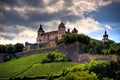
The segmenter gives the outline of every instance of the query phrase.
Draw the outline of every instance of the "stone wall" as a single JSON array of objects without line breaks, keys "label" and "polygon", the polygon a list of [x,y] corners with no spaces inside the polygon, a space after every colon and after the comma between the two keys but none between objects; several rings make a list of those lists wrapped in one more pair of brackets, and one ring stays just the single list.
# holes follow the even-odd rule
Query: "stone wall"
[{"label": "stone wall", "polygon": [[4,55],[5,53],[1,54],[0,55],[0,63],[3,62],[4,62]]},{"label": "stone wall", "polygon": [[26,56],[30,55],[37,54],[45,53],[54,51],[58,48],[56,47],[52,47],[50,48],[42,49],[29,51],[23,52],[15,53],[16,56]]},{"label": "stone wall", "polygon": [[[75,62],[79,62],[79,55],[81,52],[81,45],[80,44],[76,44],[66,45],[62,44],[57,47],[54,47],[42,49],[29,51],[23,52],[15,53],[16,56],[26,56],[36,54],[38,54],[50,52],[57,50],[66,55],[71,61]],[[4,61],[4,57],[1,53],[0,58],[0,62],[3,62]]]},{"label": "stone wall", "polygon": [[61,44],[57,47],[48,48],[46,49],[36,50],[25,52],[16,53],[16,56],[26,56],[34,54],[38,54],[45,53],[57,50],[66,55],[71,61],[75,62],[79,62],[79,54],[82,53],[81,46],[83,46],[79,44],[75,44],[67,45]]},{"label": "stone wall", "polygon": [[[59,46],[55,47],[48,48],[44,49],[35,50],[24,52],[15,53],[16,56],[26,56],[36,54],[38,54],[50,52],[57,50],[66,55],[71,61],[76,62],[82,63],[86,62],[90,62],[92,60],[104,60],[109,61],[112,60],[110,59],[117,61],[116,58],[117,60],[117,56],[113,56],[113,57],[113,59],[112,58],[112,57],[106,56],[107,57],[103,56],[93,56],[95,55],[92,56],[88,54],[84,54],[82,51],[82,44],[74,44],[68,45],[60,44]],[[5,55],[4,54],[0,54],[0,62],[3,62],[4,61],[4,57]]]},{"label": "stone wall", "polygon": [[80,54],[82,50],[81,49],[81,45],[80,44],[76,44],[66,45],[62,44],[58,46],[58,50],[62,53],[64,53],[71,61],[75,62],[79,62],[79,54]]}]

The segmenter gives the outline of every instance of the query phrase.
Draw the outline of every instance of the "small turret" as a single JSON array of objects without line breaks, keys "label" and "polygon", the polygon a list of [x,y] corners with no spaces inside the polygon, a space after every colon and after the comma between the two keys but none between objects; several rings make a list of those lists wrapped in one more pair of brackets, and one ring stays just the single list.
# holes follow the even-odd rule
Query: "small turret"
[{"label": "small turret", "polygon": [[106,30],[105,31],[105,32],[103,36],[104,37],[108,37]]},{"label": "small turret", "polygon": [[43,31],[44,33],[43,27],[42,29],[42,25],[40,25],[40,27],[38,31]]},{"label": "small turret", "polygon": [[70,33],[70,29],[68,27],[67,33]]},{"label": "small turret", "polygon": [[77,34],[78,32],[78,31],[74,26],[74,30],[73,28],[72,33]]},{"label": "small turret", "polygon": [[59,25],[59,29],[61,27],[65,28],[65,26],[63,22],[62,21]]},{"label": "small turret", "polygon": [[45,32],[42,27],[42,25],[40,25],[40,27],[38,31],[38,36],[44,35],[42,34]]}]

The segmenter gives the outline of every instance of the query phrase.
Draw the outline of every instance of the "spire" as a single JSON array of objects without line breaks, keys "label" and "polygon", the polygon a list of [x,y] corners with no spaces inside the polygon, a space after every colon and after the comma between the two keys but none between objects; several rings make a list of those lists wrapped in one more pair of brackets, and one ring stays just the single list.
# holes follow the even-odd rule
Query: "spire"
[{"label": "spire", "polygon": [[106,29],[105,30],[102,41],[105,42],[106,42],[110,39],[108,39],[108,35]]},{"label": "spire", "polygon": [[40,25],[39,31],[44,31],[41,24]]},{"label": "spire", "polygon": [[108,37],[106,29],[105,30],[103,37]]},{"label": "spire", "polygon": [[107,34],[106,27],[105,29],[105,36]]}]

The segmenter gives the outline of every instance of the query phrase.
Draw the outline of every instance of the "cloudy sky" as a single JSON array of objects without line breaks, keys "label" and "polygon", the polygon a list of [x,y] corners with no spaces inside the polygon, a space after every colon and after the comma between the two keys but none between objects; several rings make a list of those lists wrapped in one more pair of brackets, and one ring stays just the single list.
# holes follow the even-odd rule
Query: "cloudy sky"
[{"label": "cloudy sky", "polygon": [[10,44],[10,43],[14,44],[18,42],[21,43],[23,43],[27,41],[33,43],[35,43],[36,42],[37,32],[40,24],[42,24],[44,29],[47,33],[47,31],[57,30],[58,26],[60,23],[61,22],[65,23],[66,29],[67,30],[68,28],[72,30],[74,27],[78,29],[79,33],[82,33],[87,35],[93,38],[100,40],[102,40],[105,28],[106,28],[107,32],[109,36],[109,39],[113,40],[116,42],[120,42],[120,0],[0,0],[0,44]]}]

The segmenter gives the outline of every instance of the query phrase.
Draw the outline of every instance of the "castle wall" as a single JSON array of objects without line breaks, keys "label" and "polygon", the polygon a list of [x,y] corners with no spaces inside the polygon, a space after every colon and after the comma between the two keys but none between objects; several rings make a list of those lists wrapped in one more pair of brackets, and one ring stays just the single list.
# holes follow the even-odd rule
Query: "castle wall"
[{"label": "castle wall", "polygon": [[62,53],[64,53],[71,61],[75,62],[79,62],[79,54],[81,54],[82,53],[81,46],[80,44],[76,44],[66,45],[62,44],[58,46],[58,50]]},{"label": "castle wall", "polygon": [[0,63],[5,61],[4,60],[5,53],[1,54],[0,55]]},{"label": "castle wall", "polygon": [[26,56],[30,55],[37,54],[45,53],[57,50],[66,55],[71,61],[75,62],[79,62],[79,55],[81,52],[81,45],[80,44],[76,44],[66,45],[62,44],[57,47],[54,47],[45,49],[37,50],[25,52],[20,52],[15,54],[15,55],[20,56]]},{"label": "castle wall", "polygon": [[37,54],[45,53],[54,51],[58,48],[56,47],[53,47],[49,48],[37,50],[30,51],[24,52],[15,53],[16,56],[26,56],[30,55]]}]

